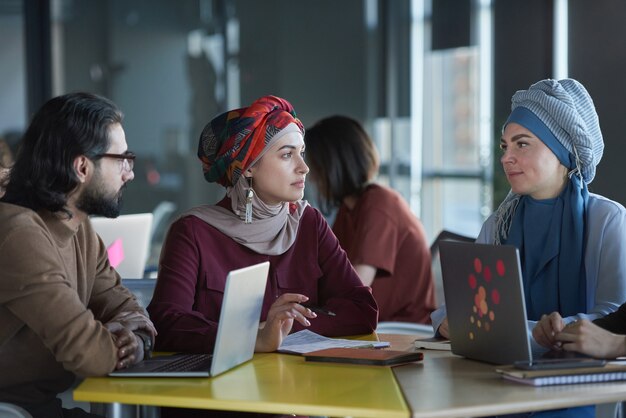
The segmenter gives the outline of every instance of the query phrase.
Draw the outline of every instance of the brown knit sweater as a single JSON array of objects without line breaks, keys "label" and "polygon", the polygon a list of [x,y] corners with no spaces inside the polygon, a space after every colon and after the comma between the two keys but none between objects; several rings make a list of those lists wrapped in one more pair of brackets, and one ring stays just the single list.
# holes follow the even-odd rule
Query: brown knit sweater
[{"label": "brown knit sweater", "polygon": [[103,325],[121,311],[143,311],[131,293],[121,285],[119,276],[109,264],[106,249],[88,221],[83,222],[77,230],[72,230],[66,223],[50,212],[37,213],[25,208],[0,202],[0,401],[23,403],[37,403],[53,398],[72,384],[76,375],[81,376],[103,375],[115,369],[116,351],[111,335]]}]

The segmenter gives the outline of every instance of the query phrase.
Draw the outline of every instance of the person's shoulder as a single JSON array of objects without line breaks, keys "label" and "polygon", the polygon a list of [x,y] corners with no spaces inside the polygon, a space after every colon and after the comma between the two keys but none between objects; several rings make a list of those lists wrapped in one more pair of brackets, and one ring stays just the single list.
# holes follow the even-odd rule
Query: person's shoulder
[{"label": "person's shoulder", "polygon": [[28,208],[17,205],[1,202],[0,203],[0,230],[4,230],[4,231],[17,228],[32,227],[42,227],[45,225],[42,219],[38,213]]},{"label": "person's shoulder", "polygon": [[378,183],[373,183],[367,187],[365,191],[362,196],[364,198],[374,200],[390,200],[392,201],[403,200],[403,198],[399,192],[392,188]]},{"label": "person's shoulder", "polygon": [[312,206],[307,202],[303,201],[304,206],[299,222],[298,230],[305,230],[311,228],[319,229],[320,227],[324,229],[326,228],[330,228],[327,221],[325,217],[320,210]]},{"label": "person's shoulder", "polygon": [[495,225],[496,217],[497,214],[495,210],[494,212],[491,213],[483,223],[483,226]]},{"label": "person's shoulder", "polygon": [[494,212],[487,218],[481,227],[480,231],[476,239],[475,243],[487,244],[492,244],[495,240],[495,231],[496,227],[495,225],[496,213]]},{"label": "person's shoulder", "polygon": [[623,205],[616,201],[610,199],[601,195],[591,193],[589,194],[588,207],[589,213],[592,214],[602,213],[626,216],[626,209]]},{"label": "person's shoulder", "polygon": [[181,215],[172,221],[168,228],[168,235],[174,234],[185,236],[195,236],[198,234],[207,234],[217,230],[202,219],[196,215],[188,213]]},{"label": "person's shoulder", "polygon": [[188,226],[209,225],[206,220],[212,216],[214,211],[222,211],[226,212],[228,210],[217,205],[200,205],[202,206],[197,206],[190,209],[180,215],[172,222],[172,226],[181,226],[185,225]]},{"label": "person's shoulder", "polygon": [[320,220],[325,220],[324,216],[319,209],[312,206],[306,202],[302,213],[300,222],[305,221],[314,221],[316,222]]},{"label": "person's shoulder", "polygon": [[223,221],[232,221],[239,218],[228,209],[220,205],[203,205],[194,207],[179,215],[170,225],[168,230],[168,234],[174,231],[178,234],[200,236],[204,238],[211,236],[230,236],[224,232],[214,223],[217,218]]},{"label": "person's shoulder", "polygon": [[52,238],[44,221],[38,213],[30,209],[16,205],[0,202],[0,246],[7,244],[13,246],[17,244],[26,246],[31,245],[41,245],[43,241],[52,242]]},{"label": "person's shoulder", "polygon": [[408,209],[408,204],[402,195],[398,191],[387,186],[375,183],[368,186],[359,199],[359,206],[368,209],[374,209],[386,211],[390,210],[394,213],[400,207]]}]

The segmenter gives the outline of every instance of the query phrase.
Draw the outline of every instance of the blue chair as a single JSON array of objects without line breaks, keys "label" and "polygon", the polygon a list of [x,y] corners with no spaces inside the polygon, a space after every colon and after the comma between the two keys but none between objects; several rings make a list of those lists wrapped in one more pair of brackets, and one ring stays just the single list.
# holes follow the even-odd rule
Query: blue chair
[{"label": "blue chair", "polygon": [[32,415],[22,408],[18,406],[12,404],[0,402],[0,417],[7,418],[32,418]]}]

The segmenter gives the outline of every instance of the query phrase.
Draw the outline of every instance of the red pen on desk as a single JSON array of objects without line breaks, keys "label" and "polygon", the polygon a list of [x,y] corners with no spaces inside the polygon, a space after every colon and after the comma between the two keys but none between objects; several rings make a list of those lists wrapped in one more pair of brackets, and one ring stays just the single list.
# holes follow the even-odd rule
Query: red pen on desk
[{"label": "red pen on desk", "polygon": [[307,308],[316,313],[322,314],[330,316],[335,316],[337,315],[333,312],[325,308],[317,306],[306,304],[300,304],[303,306]]}]

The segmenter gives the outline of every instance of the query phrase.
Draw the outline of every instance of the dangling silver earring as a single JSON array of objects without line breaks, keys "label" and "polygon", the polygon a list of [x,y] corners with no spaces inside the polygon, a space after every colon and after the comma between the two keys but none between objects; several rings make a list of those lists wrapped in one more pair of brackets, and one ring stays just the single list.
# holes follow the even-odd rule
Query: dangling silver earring
[{"label": "dangling silver earring", "polygon": [[252,201],[254,196],[254,192],[252,186],[252,177],[247,177],[249,187],[246,193],[245,218],[244,223],[249,224],[253,223],[252,222]]}]

